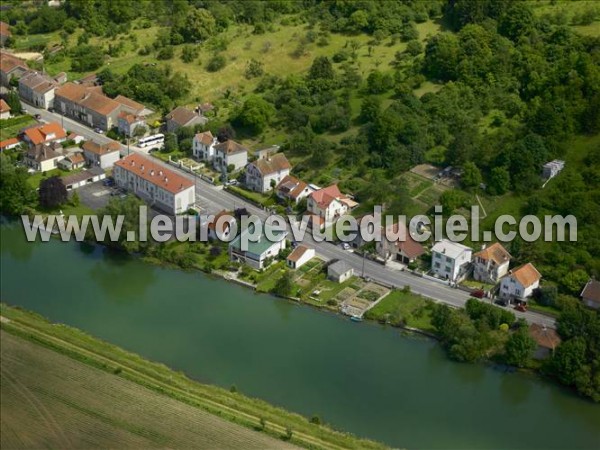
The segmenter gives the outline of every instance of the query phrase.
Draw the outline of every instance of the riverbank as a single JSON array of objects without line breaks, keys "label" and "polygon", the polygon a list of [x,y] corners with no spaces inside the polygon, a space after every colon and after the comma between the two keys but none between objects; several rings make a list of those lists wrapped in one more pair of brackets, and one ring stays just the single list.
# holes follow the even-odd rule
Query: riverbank
[{"label": "riverbank", "polygon": [[334,449],[339,448],[354,448],[377,449],[385,447],[381,444],[336,431],[317,423],[311,423],[308,419],[272,406],[263,401],[247,397],[239,393],[208,385],[201,384],[191,380],[181,373],[176,372],[161,364],[148,361],[134,354],[90,336],[77,329],[65,325],[53,324],[36,314],[19,308],[14,308],[2,303],[0,307],[0,326],[3,331],[47,348],[116,377],[129,381],[175,400],[200,409],[228,421],[263,433],[286,442],[308,448]]}]

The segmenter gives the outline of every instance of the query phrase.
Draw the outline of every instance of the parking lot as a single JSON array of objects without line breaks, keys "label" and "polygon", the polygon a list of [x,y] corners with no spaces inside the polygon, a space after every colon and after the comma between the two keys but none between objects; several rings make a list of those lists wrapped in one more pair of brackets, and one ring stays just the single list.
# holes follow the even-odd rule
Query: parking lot
[{"label": "parking lot", "polygon": [[76,190],[82,203],[94,210],[96,210],[105,207],[111,197],[111,193],[115,189],[103,184],[102,180],[97,182],[85,185]]}]

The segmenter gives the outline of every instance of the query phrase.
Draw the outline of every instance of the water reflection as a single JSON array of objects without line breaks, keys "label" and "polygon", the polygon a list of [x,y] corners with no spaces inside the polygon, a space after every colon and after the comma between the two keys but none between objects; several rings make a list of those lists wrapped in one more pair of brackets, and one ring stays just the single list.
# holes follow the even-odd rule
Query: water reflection
[{"label": "water reflection", "polygon": [[505,399],[510,405],[518,405],[525,402],[529,398],[531,390],[533,386],[531,382],[516,377],[521,377],[521,375],[516,375],[508,373],[502,374],[500,386],[503,399]]},{"label": "water reflection", "polygon": [[25,235],[18,228],[22,224],[16,220],[10,220],[2,216],[0,220],[2,226],[0,234],[0,248],[2,254],[8,254],[16,260],[21,262],[25,262],[29,261],[33,253],[35,247],[40,244],[36,242],[27,242]]}]

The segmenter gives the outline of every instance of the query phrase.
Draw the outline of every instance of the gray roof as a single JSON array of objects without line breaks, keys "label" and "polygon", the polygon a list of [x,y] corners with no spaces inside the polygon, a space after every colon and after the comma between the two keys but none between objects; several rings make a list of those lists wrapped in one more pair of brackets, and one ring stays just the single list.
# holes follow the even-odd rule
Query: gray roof
[{"label": "gray roof", "polygon": [[328,275],[336,276],[338,277],[344,274],[350,270],[352,270],[352,267],[344,261],[340,260],[328,266]]}]

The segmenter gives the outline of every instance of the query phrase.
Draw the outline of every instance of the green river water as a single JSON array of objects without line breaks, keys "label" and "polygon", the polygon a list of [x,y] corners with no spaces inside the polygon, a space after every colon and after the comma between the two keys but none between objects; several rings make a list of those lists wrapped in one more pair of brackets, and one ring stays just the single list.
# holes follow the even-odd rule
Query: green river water
[{"label": "green river water", "polygon": [[434,340],[402,335],[396,330],[369,323],[354,323],[344,318],[265,295],[255,295],[251,290],[195,272],[191,273],[151,266],[133,258],[111,254],[105,249],[70,242],[27,243],[19,223],[3,221],[1,229],[1,301],[40,313],[51,320],[72,325],[98,337],[183,372],[199,381],[228,387],[235,384],[239,391],[308,416],[317,414],[334,427],[398,447],[413,449],[445,448],[502,449],[532,448],[547,449],[600,448],[600,406],[579,398],[562,388],[532,376],[506,372],[482,365],[465,365],[449,361]]}]

